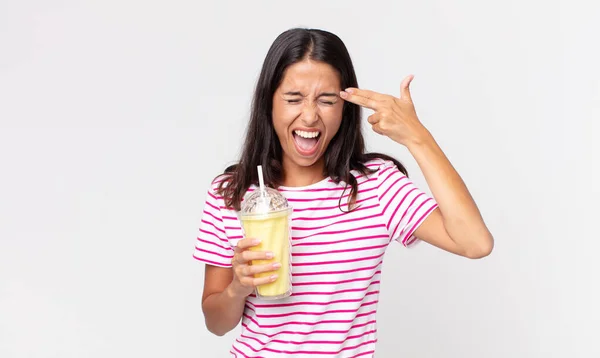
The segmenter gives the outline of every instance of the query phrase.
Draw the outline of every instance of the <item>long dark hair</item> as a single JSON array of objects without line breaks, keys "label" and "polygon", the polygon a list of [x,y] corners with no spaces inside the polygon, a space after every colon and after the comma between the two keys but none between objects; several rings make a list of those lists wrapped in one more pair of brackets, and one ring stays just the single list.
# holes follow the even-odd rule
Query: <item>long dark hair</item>
[{"label": "long dark hair", "polygon": [[[227,168],[218,187],[218,193],[224,196],[226,206],[239,211],[241,201],[250,186],[258,183],[257,166],[262,165],[266,185],[276,188],[282,184],[282,148],[274,129],[272,118],[272,103],[274,94],[281,83],[286,69],[291,65],[306,59],[328,63],[340,73],[341,88],[358,87],[355,71],[347,48],[338,36],[326,31],[315,29],[294,28],[281,33],[272,44],[265,58],[253,97],[250,119],[241,156],[238,163]],[[350,173],[352,169],[367,175],[374,173],[364,165],[369,160],[379,158],[392,161],[407,176],[407,172],[402,164],[395,159],[386,155],[377,153],[365,153],[365,144],[361,129],[361,111],[359,106],[345,101],[340,128],[329,144],[324,155],[325,167],[325,175],[337,183],[344,181],[351,188],[348,208],[352,209],[356,201],[358,187],[356,178]],[[340,196],[340,209],[342,209]]]}]

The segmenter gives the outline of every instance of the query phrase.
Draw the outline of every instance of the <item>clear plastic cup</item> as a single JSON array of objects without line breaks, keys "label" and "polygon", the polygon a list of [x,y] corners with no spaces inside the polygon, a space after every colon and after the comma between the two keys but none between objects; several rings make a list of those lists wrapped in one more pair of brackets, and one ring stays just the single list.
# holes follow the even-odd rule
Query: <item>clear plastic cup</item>
[{"label": "clear plastic cup", "polygon": [[271,251],[274,255],[273,259],[251,261],[250,265],[261,265],[279,262],[282,266],[275,271],[256,274],[256,278],[270,276],[276,273],[279,277],[273,282],[256,287],[256,296],[265,299],[278,299],[290,296],[292,291],[291,276],[291,215],[293,210],[284,196],[275,189],[267,188],[263,186],[244,198],[239,216],[245,237],[260,239],[261,243],[248,249],[252,251]]}]

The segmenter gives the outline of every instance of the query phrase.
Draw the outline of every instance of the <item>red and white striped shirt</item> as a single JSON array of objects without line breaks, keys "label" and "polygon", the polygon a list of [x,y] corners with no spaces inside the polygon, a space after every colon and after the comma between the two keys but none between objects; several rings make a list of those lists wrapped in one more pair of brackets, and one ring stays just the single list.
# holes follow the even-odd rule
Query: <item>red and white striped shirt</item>
[{"label": "red and white striped shirt", "polygon": [[[276,301],[263,301],[252,295],[247,298],[241,330],[230,351],[231,357],[277,357],[300,356],[323,357],[373,357],[376,343],[376,318],[382,262],[386,248],[393,239],[408,247],[419,240],[412,233],[437,206],[434,199],[419,189],[389,161],[375,160],[365,163],[370,168],[378,171],[366,177],[353,171],[358,183],[357,209],[343,213],[338,206],[340,197],[345,187],[344,183],[336,184],[329,179],[304,187],[279,187],[280,191],[294,208],[292,216],[292,296]],[[230,268],[234,245],[242,238],[241,226],[235,212],[226,208],[222,197],[216,195],[213,187],[208,193],[194,256],[203,263]],[[348,203],[349,189],[342,198],[342,204]]]}]

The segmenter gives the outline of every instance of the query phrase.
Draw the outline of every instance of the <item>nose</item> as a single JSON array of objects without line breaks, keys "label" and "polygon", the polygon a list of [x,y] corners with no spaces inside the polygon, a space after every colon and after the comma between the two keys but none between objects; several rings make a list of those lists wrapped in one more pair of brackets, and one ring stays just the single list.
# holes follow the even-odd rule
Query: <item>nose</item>
[{"label": "nose", "polygon": [[305,126],[310,127],[316,124],[319,118],[317,104],[312,101],[306,101],[303,107],[302,114],[302,121]]}]

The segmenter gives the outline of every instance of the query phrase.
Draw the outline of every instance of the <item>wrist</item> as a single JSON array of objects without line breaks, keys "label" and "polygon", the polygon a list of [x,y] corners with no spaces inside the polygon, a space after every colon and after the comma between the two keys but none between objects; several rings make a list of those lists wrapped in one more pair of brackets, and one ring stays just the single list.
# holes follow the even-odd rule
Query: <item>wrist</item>
[{"label": "wrist", "polygon": [[435,140],[429,131],[424,127],[421,132],[417,135],[407,141],[405,145],[410,152],[414,154],[413,151],[417,151],[422,149],[426,147],[430,147],[436,144]]},{"label": "wrist", "polygon": [[227,298],[233,300],[245,300],[248,295],[246,294],[241,293],[241,289],[237,287],[235,280],[234,279],[227,287],[224,292]]}]

